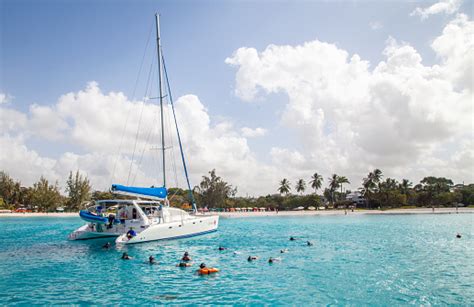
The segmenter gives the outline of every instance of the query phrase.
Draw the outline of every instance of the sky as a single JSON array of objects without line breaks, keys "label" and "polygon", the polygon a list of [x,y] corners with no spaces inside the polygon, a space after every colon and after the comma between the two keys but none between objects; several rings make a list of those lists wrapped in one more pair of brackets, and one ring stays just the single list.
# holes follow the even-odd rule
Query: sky
[{"label": "sky", "polygon": [[[315,172],[323,175],[325,187],[331,174],[345,175],[350,181],[349,189],[357,189],[368,172],[378,167],[388,177],[416,182],[428,175],[449,177],[457,183],[474,182],[473,113],[473,2],[460,0],[408,1],[59,1],[0,0],[0,168],[28,186],[43,176],[63,187],[69,172],[78,170],[89,178],[95,189],[106,190],[112,184],[162,185],[159,146],[159,108],[156,100],[145,97],[157,97],[156,47],[153,14],[160,12],[163,49],[192,185],[197,185],[203,175],[212,169],[238,189],[238,196],[275,194],[281,178],[288,178],[293,185],[299,177],[308,181]],[[184,177],[173,129],[167,129],[168,186],[184,186]],[[168,97],[165,102],[166,127],[171,128]]]}]

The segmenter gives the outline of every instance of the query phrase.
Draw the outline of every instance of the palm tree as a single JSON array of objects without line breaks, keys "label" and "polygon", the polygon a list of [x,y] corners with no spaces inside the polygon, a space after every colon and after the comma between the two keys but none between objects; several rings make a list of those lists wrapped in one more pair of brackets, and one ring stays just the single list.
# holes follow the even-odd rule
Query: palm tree
[{"label": "palm tree", "polygon": [[301,193],[301,194],[305,191],[306,185],[305,181],[303,179],[299,179],[297,182],[296,187],[296,191]]},{"label": "palm tree", "polygon": [[332,177],[329,178],[329,188],[331,196],[331,201],[333,204],[334,200],[334,193],[338,188],[340,184],[339,183],[339,177],[337,174],[333,174]]},{"label": "palm tree", "polygon": [[278,189],[279,193],[282,194],[287,194],[289,193],[291,189],[289,181],[285,178],[280,182],[280,187]]},{"label": "palm tree", "polygon": [[350,184],[349,180],[344,176],[339,176],[338,179],[338,183],[340,184],[341,190],[341,195],[342,197],[343,189],[343,184],[345,183]]},{"label": "palm tree", "polygon": [[321,188],[323,179],[322,176],[315,172],[311,178],[312,180],[310,182],[311,186],[315,191],[316,194],[317,192],[317,190]]},{"label": "palm tree", "polygon": [[375,169],[372,173],[372,178],[374,182],[375,183],[379,183],[382,177],[383,177],[382,172],[380,169]]}]

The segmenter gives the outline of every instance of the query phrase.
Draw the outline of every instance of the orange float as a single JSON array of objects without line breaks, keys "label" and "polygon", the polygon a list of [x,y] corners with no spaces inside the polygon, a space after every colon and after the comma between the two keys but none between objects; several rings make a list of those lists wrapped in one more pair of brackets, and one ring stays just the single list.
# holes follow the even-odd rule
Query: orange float
[{"label": "orange float", "polygon": [[206,275],[219,272],[219,269],[215,268],[201,268],[203,269],[199,269],[198,272],[199,274]]}]

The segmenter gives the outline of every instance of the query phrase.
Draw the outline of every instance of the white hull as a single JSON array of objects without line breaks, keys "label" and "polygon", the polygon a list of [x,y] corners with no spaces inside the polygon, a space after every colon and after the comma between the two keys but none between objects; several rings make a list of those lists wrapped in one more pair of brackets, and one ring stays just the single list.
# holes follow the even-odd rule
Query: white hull
[{"label": "white hull", "polygon": [[82,226],[70,234],[69,233],[68,239],[71,240],[82,240],[95,239],[112,237],[116,237],[120,236],[122,232],[115,232],[114,230],[110,231],[99,232],[95,231],[91,228],[89,224],[87,224]]},{"label": "white hull", "polygon": [[209,233],[217,230],[219,221],[219,216],[207,216],[197,215],[182,221],[157,224],[153,224],[138,233],[135,237],[128,239],[126,233],[120,236],[115,240],[116,244],[132,244],[160,240],[184,238]]}]

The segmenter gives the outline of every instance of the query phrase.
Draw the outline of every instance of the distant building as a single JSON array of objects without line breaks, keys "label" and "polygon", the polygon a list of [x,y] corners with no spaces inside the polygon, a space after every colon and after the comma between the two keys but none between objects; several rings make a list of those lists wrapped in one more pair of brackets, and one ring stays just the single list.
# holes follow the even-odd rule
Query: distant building
[{"label": "distant building", "polygon": [[366,204],[366,200],[362,195],[360,192],[352,192],[346,195],[346,201],[349,201],[353,203],[353,204],[357,206]]}]

